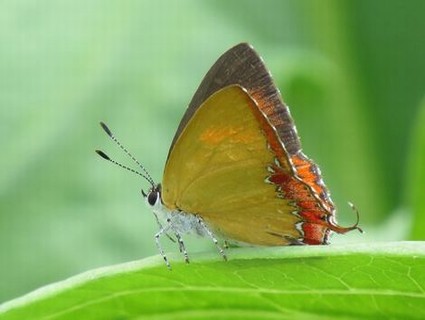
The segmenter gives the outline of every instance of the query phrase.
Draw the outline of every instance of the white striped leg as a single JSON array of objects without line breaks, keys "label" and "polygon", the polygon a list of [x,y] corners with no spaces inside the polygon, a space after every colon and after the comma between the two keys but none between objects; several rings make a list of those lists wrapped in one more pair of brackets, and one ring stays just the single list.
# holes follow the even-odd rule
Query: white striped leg
[{"label": "white striped leg", "polygon": [[224,260],[227,261],[227,257],[224,251],[220,246],[218,243],[218,242],[213,233],[204,222],[201,217],[197,216],[198,222],[202,227],[208,235],[212,240],[215,245],[219,251]]},{"label": "white striped leg", "polygon": [[175,235],[179,244],[179,249],[182,254],[183,252],[185,262],[188,263],[190,262],[189,259],[187,251],[183,240],[181,236],[178,232],[175,232]]},{"label": "white striped leg", "polygon": [[223,247],[226,251],[229,247],[229,244],[227,240],[224,240]]},{"label": "white striped leg", "polygon": [[[155,242],[160,254],[163,258],[165,263],[167,266],[169,270],[171,270],[171,266],[166,256],[160,243],[159,238],[170,229],[171,225],[172,224],[168,224],[167,226],[160,229],[155,235]],[[169,220],[166,221],[169,222]]]},{"label": "white striped leg", "polygon": [[[153,212],[154,216],[159,227],[161,229],[163,228],[162,224],[161,224],[157,215],[155,212]],[[175,244],[176,240],[174,240],[168,233],[164,234],[173,242],[174,242]]]}]

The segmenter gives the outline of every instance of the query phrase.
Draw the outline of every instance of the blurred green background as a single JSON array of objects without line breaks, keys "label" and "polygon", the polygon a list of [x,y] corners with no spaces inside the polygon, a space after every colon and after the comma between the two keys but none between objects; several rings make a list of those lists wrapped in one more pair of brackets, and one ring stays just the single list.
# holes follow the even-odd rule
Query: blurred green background
[{"label": "blurred green background", "polygon": [[[425,180],[425,40],[425,1],[330,1],[103,1],[4,0],[0,4],[0,134],[2,154],[0,158],[0,301],[12,298],[40,286],[92,268],[141,258],[157,253],[153,239],[157,227],[150,210],[143,204],[140,189],[148,184],[137,177],[110,165],[95,155],[94,149],[100,148],[123,163],[131,163],[98,127],[98,120],[104,120],[124,143],[145,165],[157,181],[161,179],[163,167],[171,140],[188,103],[204,75],[220,54],[239,42],[250,41],[264,58],[292,112],[306,153],[320,165],[326,182],[339,209],[339,221],[343,224],[351,224],[356,218],[346,203],[349,199],[359,208],[365,235],[334,236],[333,242],[374,241],[424,238],[425,206],[422,187]],[[189,253],[210,246],[207,241],[188,241]],[[177,251],[176,245],[166,245],[170,250]]]}]

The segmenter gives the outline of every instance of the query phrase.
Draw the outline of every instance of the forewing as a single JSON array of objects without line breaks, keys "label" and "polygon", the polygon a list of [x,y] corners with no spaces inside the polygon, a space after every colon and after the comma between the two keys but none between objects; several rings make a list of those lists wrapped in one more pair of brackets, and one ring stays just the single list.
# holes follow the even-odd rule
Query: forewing
[{"label": "forewing", "polygon": [[270,145],[279,143],[277,135],[257,106],[255,102],[244,89],[237,85],[232,85],[220,90],[207,99],[196,111],[187,123],[168,158],[163,180],[162,198],[165,205],[170,209],[178,209],[188,213],[197,214],[207,221],[216,231],[233,240],[263,245],[283,245],[288,243],[290,239],[299,239],[301,235],[296,226],[300,219],[290,199],[285,198],[279,194],[277,185],[270,181],[271,170],[276,167],[291,180],[291,168],[286,158],[275,154]]}]

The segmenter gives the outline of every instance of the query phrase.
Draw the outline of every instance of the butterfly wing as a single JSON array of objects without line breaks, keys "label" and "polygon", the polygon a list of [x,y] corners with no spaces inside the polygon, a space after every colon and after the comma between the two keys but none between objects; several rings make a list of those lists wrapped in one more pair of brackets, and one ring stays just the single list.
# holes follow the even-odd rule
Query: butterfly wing
[{"label": "butterfly wing", "polygon": [[290,177],[290,166],[286,158],[278,159],[268,144],[278,143],[277,136],[265,117],[258,109],[255,102],[244,89],[237,85],[224,88],[215,93],[198,108],[181,132],[168,159],[163,178],[162,197],[165,206],[171,209],[177,209],[200,216],[217,232],[231,239],[243,242],[264,245],[283,245],[289,241],[285,238],[298,239],[301,235],[296,226],[300,219],[296,214],[296,209],[289,199],[277,196],[275,184],[268,180],[274,166],[278,166]]},{"label": "butterfly wing", "polygon": [[243,43],[232,48],[222,55],[208,72],[195,94],[178,128],[170,148],[163,179],[163,200],[166,207],[200,215],[209,221],[211,225],[230,238],[254,244],[279,245],[302,242],[309,244],[326,244],[331,231],[342,233],[355,229],[356,225],[346,228],[338,226],[335,221],[335,207],[323,182],[318,166],[303,154],[297,132],[287,106],[282,102],[280,94],[261,58],[250,45]]},{"label": "butterfly wing", "polygon": [[281,100],[279,91],[276,87],[262,59],[250,45],[246,43],[241,43],[230,49],[222,55],[210,69],[199,86],[190,103],[183,117],[177,130],[170,148],[170,152],[184,127],[195,112],[209,96],[223,88],[230,85],[238,84],[248,92],[257,102],[263,113],[267,116],[281,138],[285,142],[286,150],[291,154],[295,154],[302,149],[294,124],[287,107]]}]

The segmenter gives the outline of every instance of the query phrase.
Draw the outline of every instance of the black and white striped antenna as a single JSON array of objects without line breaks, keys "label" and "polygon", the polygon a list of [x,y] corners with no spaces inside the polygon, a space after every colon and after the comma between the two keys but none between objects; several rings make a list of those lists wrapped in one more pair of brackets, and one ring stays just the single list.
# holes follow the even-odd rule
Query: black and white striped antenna
[{"label": "black and white striped antenna", "polygon": [[143,173],[142,173],[122,164],[112,159],[104,152],[100,150],[95,150],[96,153],[104,159],[122,168],[139,175],[145,179],[151,184],[154,189],[155,187],[155,183],[154,181],[148,172],[142,164],[126,149],[107,126],[104,122],[100,122],[100,125],[102,128],[107,134],[124,152],[126,154],[142,169]]}]

